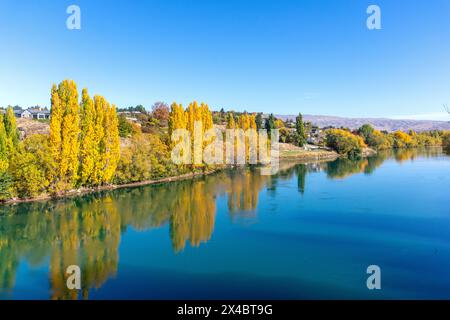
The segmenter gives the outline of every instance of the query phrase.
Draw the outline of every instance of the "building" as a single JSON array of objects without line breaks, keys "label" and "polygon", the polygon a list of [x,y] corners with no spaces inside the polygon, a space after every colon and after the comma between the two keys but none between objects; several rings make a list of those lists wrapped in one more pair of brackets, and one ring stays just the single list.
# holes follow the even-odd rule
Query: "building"
[{"label": "building", "polygon": [[33,119],[41,120],[50,119],[50,111],[46,108],[30,108],[26,110],[25,109],[24,113],[30,114]]},{"label": "building", "polygon": [[17,106],[15,106],[14,108],[13,106],[13,111],[15,116],[19,118],[23,117],[22,116],[23,111],[24,111],[21,107]]},{"label": "building", "polygon": [[17,118],[32,119],[41,120],[50,119],[50,112],[47,108],[35,107],[30,108],[26,109],[25,110],[20,107],[13,107],[14,113]]}]

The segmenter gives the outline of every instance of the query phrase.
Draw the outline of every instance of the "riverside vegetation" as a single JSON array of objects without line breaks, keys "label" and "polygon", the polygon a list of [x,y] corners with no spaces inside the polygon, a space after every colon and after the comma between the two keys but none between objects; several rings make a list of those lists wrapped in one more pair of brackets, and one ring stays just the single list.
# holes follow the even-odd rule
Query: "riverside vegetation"
[{"label": "riverside vegetation", "polygon": [[[131,122],[124,116],[117,114],[117,108],[100,95],[90,96],[87,89],[83,89],[80,100],[76,82],[64,79],[58,86],[54,85],[51,90],[51,114],[49,135],[43,134],[30,135],[21,140],[13,110],[10,106],[4,115],[0,115],[0,201],[64,195],[76,189],[91,189],[113,184],[117,185],[159,179],[193,173],[199,173],[215,169],[206,164],[196,165],[177,165],[172,162],[170,155],[174,142],[170,138],[173,131],[177,129],[186,129],[193,135],[194,122],[201,121],[204,132],[216,125],[229,129],[264,129],[269,130],[280,129],[280,141],[303,147],[306,142],[308,125],[304,123],[300,113],[291,129],[285,123],[271,114],[263,124],[262,113],[236,113],[229,111],[212,112],[207,104],[192,102],[185,110],[181,104],[173,103],[170,108],[164,103],[155,104],[150,115],[146,115],[144,107],[140,106],[127,111],[141,111],[139,124]],[[440,145],[450,149],[450,133],[441,131],[425,132],[381,132],[366,124],[356,131],[343,128],[327,130],[324,145],[351,159],[361,157],[364,148],[368,147],[378,150],[396,148],[409,148]],[[246,141],[246,149],[248,158],[248,141]],[[210,141],[204,141],[204,149]]]}]

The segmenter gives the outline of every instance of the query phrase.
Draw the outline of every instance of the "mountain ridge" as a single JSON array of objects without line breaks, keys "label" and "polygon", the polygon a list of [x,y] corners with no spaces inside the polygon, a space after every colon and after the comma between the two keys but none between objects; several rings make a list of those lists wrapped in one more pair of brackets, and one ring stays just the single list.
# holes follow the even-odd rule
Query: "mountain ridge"
[{"label": "mountain ridge", "polygon": [[[375,128],[379,130],[385,130],[390,132],[400,130],[404,131],[411,130],[417,131],[442,130],[450,130],[450,121],[422,120],[400,119],[378,118],[356,118],[335,116],[323,115],[313,115],[305,114],[303,117],[303,121],[310,122],[314,125],[321,127],[333,126],[334,127],[347,127],[351,129],[356,129],[360,127],[364,124],[370,124]],[[282,121],[291,120],[295,121],[296,115],[275,115],[275,117],[284,120]]]}]

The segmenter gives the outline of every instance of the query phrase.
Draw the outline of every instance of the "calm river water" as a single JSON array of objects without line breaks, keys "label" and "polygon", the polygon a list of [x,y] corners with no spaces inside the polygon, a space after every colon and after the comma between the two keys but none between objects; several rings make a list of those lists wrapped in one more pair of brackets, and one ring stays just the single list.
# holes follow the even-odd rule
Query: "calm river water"
[{"label": "calm river water", "polygon": [[[331,162],[301,164],[283,163],[277,176],[260,176],[259,169],[227,171],[190,181],[118,190],[63,200],[0,207],[0,299],[107,299],[228,299],[301,299],[354,298],[383,299],[450,298],[450,158],[438,148],[423,150],[401,150],[358,161],[338,160]],[[67,290],[65,270],[70,265],[80,265],[82,290],[78,292]],[[367,290],[368,265],[378,265],[381,269],[381,290]]]}]

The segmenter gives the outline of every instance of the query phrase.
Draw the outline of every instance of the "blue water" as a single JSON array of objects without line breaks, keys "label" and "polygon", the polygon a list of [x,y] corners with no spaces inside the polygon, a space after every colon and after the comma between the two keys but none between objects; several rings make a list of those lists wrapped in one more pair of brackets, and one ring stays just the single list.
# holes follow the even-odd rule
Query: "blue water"
[{"label": "blue water", "polygon": [[[227,171],[190,181],[118,190],[64,200],[0,207],[0,298],[12,299],[213,299],[217,298],[244,299],[413,299],[450,298],[450,158],[439,149],[392,151],[358,161],[340,160],[324,163],[283,163],[277,176],[261,176],[258,169]],[[67,289],[65,269],[70,265],[80,265],[83,289],[79,292]],[[381,270],[381,290],[369,290],[366,285],[368,265],[378,265]]]}]

